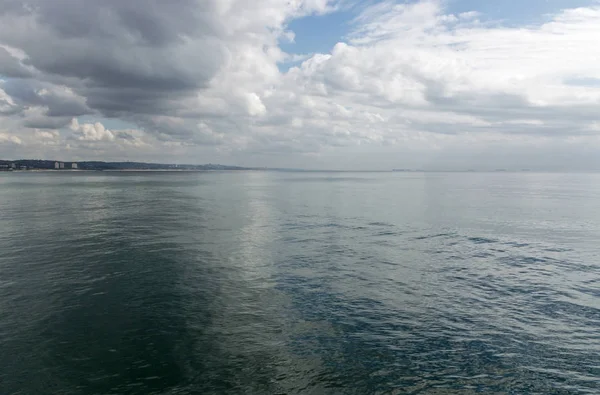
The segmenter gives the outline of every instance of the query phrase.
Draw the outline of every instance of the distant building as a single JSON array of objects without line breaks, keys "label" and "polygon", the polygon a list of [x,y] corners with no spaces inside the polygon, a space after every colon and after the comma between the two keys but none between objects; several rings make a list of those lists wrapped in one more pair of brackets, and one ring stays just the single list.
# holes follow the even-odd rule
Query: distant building
[{"label": "distant building", "polygon": [[57,169],[61,168],[60,167],[60,166],[59,162],[55,162],[54,168]]},{"label": "distant building", "polygon": [[27,170],[28,169],[27,166],[20,166],[20,170]]},{"label": "distant building", "polygon": [[59,163],[60,169],[64,169],[65,168],[65,164],[62,162]]},{"label": "distant building", "polygon": [[77,169],[78,167],[77,163],[72,163],[71,166],[72,169]]}]

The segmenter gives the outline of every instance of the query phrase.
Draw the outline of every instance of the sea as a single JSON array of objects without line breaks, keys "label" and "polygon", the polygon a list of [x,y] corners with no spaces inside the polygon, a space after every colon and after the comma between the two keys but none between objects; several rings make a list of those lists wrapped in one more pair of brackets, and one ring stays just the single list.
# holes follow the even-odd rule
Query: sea
[{"label": "sea", "polygon": [[0,395],[43,394],[437,394],[600,394],[600,174],[519,173],[287,172],[261,171],[211,172],[63,172],[0,172]]}]

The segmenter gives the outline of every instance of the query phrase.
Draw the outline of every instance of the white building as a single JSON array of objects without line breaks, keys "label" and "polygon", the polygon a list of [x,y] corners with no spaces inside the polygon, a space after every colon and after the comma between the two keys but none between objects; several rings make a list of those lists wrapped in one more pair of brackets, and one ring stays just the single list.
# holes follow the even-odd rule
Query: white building
[{"label": "white building", "polygon": [[72,169],[77,169],[78,167],[77,163],[72,163],[71,166]]},{"label": "white building", "polygon": [[55,166],[54,164],[55,167],[53,168],[58,169],[60,168],[59,162],[55,162]]},{"label": "white building", "polygon": [[60,162],[59,166],[60,164],[60,169],[64,169],[65,168],[65,164],[63,162]]}]

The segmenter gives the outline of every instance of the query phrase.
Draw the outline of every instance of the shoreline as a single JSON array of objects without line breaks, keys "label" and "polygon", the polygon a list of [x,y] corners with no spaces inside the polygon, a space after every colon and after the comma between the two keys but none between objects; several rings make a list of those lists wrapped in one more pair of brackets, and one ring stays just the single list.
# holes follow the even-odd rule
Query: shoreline
[{"label": "shoreline", "polygon": [[0,174],[5,173],[26,173],[30,172],[43,173],[63,173],[67,172],[71,173],[84,172],[221,172],[225,171],[230,172],[253,171],[261,170],[263,169],[238,169],[234,170],[230,169],[96,169],[33,169],[29,170],[20,170],[2,171]]}]

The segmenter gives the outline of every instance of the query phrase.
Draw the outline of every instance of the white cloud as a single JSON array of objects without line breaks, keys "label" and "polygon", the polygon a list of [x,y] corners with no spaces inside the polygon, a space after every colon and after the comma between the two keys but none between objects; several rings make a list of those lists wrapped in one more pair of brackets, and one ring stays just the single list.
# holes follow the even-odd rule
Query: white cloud
[{"label": "white cloud", "polygon": [[17,136],[6,133],[0,132],[0,144],[13,144],[20,145],[22,144],[22,140],[18,137]]},{"label": "white cloud", "polygon": [[4,90],[0,88],[0,114],[4,112],[9,112],[15,105],[14,101]]},{"label": "white cloud", "polygon": [[51,131],[45,130],[35,130],[35,136],[40,139],[45,140],[52,140],[56,139],[60,137],[60,133],[59,132],[55,130]]},{"label": "white cloud", "polygon": [[252,116],[256,116],[263,115],[267,112],[266,108],[263,103],[259,96],[255,93],[246,93],[246,101],[248,114]]},{"label": "white cloud", "polygon": [[71,123],[70,128],[74,133],[79,141],[114,141],[115,139],[114,133],[105,128],[100,122],[92,123],[79,124],[78,120],[74,118]]},{"label": "white cloud", "polygon": [[[411,134],[424,136],[434,142],[433,134],[455,134],[472,133],[466,142],[480,141],[485,144],[489,140],[486,136],[501,134],[503,141],[519,141],[515,134],[538,134],[540,139],[546,136],[560,138],[583,130],[591,118],[600,116],[592,109],[600,104],[600,86],[574,86],[565,82],[570,78],[599,78],[594,48],[600,36],[600,7],[564,11],[542,26],[522,28],[485,27],[476,20],[477,14],[453,16],[445,13],[440,1],[424,1],[416,4],[401,5],[391,2],[379,3],[369,8],[355,20],[357,27],[350,35],[350,44],[337,44],[330,54],[316,55],[288,73],[284,78],[287,89],[294,94],[279,92],[275,95],[278,107],[287,101],[291,120],[303,117],[326,119],[325,127],[332,129],[346,125],[352,136],[359,137],[361,130],[368,129],[371,141],[392,141],[412,144]],[[342,107],[362,110],[342,114],[327,109],[333,102]],[[377,124],[376,119],[357,117],[361,113],[376,113],[388,122]],[[317,96],[315,87],[324,85],[328,93],[326,97]]]}]

